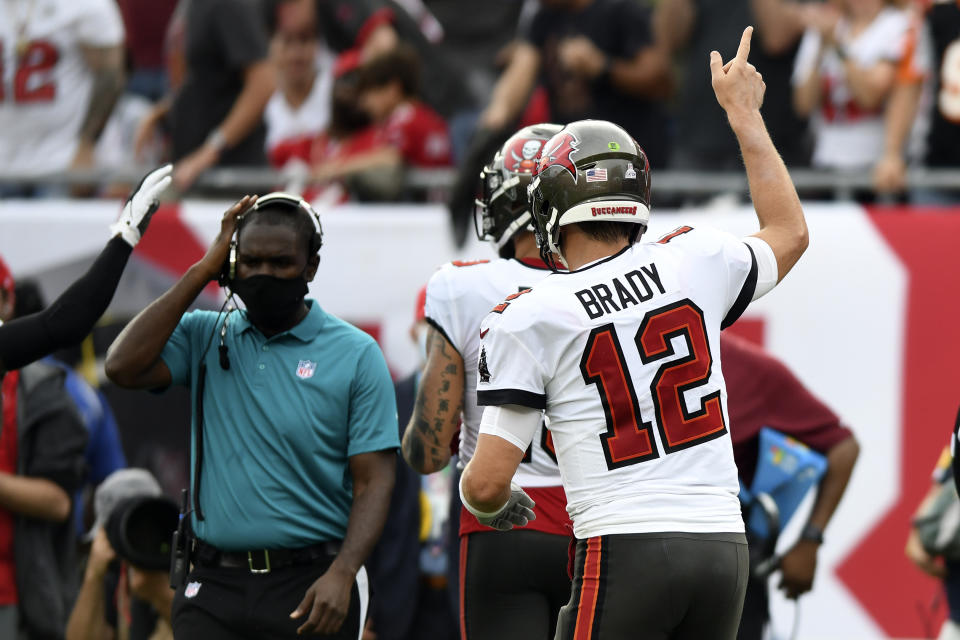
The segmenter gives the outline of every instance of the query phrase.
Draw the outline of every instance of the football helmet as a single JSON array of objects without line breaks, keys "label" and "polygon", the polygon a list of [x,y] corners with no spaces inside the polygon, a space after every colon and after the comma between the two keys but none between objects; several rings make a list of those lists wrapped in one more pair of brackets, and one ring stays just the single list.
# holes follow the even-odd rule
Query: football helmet
[{"label": "football helmet", "polygon": [[532,179],[543,144],[561,130],[563,126],[554,124],[538,124],[522,128],[511,136],[494,156],[493,160],[481,170],[480,198],[476,200],[475,229],[479,239],[489,241],[497,250],[501,257],[512,257],[512,246],[509,242],[519,230],[533,231],[529,209],[527,189]]},{"label": "football helmet", "polygon": [[562,226],[579,222],[622,221],[638,224],[637,232],[633,237],[634,242],[646,228],[650,212],[650,171],[648,159],[640,146],[623,128],[608,121],[596,120],[583,120],[568,124],[544,145],[537,167],[536,174],[528,189],[532,218],[538,246],[545,261],[555,267],[553,253],[567,266],[560,250],[560,232]]}]

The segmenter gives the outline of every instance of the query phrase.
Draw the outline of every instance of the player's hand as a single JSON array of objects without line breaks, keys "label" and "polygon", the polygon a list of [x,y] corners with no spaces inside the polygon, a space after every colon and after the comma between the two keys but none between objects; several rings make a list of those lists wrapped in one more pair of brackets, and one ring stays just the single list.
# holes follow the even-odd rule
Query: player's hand
[{"label": "player's hand", "polygon": [[507,531],[517,527],[525,526],[528,522],[537,519],[533,509],[536,503],[516,484],[511,482],[511,495],[506,505],[496,513],[486,517],[476,516],[480,524],[502,531]]},{"label": "player's hand", "polygon": [[763,101],[766,86],[761,75],[748,60],[750,50],[753,27],[749,26],[744,30],[736,56],[724,64],[718,51],[710,51],[710,67],[713,87],[719,104],[726,112],[729,119],[737,116],[758,114]]},{"label": "player's hand", "polygon": [[109,227],[112,235],[120,235],[132,248],[136,246],[146,229],[153,214],[159,206],[159,198],[163,191],[170,185],[172,166],[168,164],[147,174],[129,196],[118,220]]},{"label": "player's hand", "polygon": [[818,544],[808,540],[801,540],[782,557],[780,562],[781,580],[778,588],[784,591],[786,597],[794,599],[811,590],[813,583],[817,561]]},{"label": "player's hand", "polygon": [[200,263],[209,281],[217,278],[229,256],[230,244],[234,236],[238,222],[238,218],[252,208],[257,200],[257,195],[246,195],[229,208],[225,213],[221,221],[221,227],[219,232]]},{"label": "player's hand", "polygon": [[905,548],[905,555],[923,572],[933,577],[942,578],[946,577],[946,569],[942,564],[938,563],[936,558],[928,553],[921,544],[919,536],[916,530],[912,526]]},{"label": "player's hand", "polygon": [[311,585],[295,611],[290,614],[291,619],[301,619],[306,615],[306,620],[297,630],[297,634],[313,634],[324,635],[336,633],[341,627],[349,610],[351,592],[355,576],[353,572],[339,567],[335,561],[327,571]]}]

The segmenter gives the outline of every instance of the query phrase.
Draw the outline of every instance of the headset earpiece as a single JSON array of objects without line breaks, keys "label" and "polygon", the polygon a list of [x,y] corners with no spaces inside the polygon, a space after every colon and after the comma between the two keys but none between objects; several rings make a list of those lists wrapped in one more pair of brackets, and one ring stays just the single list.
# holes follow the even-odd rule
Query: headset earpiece
[{"label": "headset earpiece", "polygon": [[218,284],[222,287],[230,287],[236,275],[237,247],[237,239],[235,238],[230,242],[228,257],[223,266],[218,276]]}]

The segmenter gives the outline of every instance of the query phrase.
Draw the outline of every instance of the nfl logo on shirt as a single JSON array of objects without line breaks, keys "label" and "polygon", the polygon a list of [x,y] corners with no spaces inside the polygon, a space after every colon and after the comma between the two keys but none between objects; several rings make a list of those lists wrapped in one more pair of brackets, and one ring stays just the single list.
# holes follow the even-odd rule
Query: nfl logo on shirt
[{"label": "nfl logo on shirt", "polygon": [[299,378],[304,379],[310,378],[314,375],[316,367],[316,363],[308,360],[300,360],[297,367],[296,374]]},{"label": "nfl logo on shirt", "polygon": [[587,182],[596,182],[607,181],[607,169],[603,168],[595,168],[589,169],[585,172]]}]

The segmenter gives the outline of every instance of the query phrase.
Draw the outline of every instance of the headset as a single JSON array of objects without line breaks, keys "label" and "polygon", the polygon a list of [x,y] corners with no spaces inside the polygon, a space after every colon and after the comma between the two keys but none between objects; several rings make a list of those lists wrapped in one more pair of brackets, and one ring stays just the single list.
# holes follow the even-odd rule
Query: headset
[{"label": "headset", "polygon": [[308,255],[311,256],[319,252],[322,246],[323,233],[319,215],[313,207],[303,198],[284,192],[272,192],[258,199],[250,211],[238,217],[236,231],[231,241],[228,256],[218,277],[218,284],[222,287],[229,288],[236,276],[237,249],[240,229],[243,219],[248,215],[268,207],[284,208],[295,213],[304,213],[310,216],[315,224],[316,231],[312,237],[308,249]]}]

